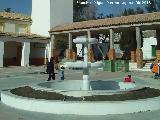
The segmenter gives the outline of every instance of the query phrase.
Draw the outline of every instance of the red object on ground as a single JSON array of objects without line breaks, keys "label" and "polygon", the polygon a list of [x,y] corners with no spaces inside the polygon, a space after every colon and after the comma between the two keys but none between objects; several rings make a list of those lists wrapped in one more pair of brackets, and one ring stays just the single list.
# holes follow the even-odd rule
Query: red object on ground
[{"label": "red object on ground", "polygon": [[124,78],[124,82],[133,82],[131,77],[128,77],[128,76]]}]

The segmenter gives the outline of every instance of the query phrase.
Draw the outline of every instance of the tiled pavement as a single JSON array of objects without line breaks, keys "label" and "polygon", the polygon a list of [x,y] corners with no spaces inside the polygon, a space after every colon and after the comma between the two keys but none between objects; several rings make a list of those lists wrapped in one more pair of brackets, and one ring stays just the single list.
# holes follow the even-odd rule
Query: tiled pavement
[{"label": "tiled pavement", "polygon": [[[0,120],[160,120],[160,110],[137,113],[118,115],[114,115],[94,116],[90,116],[70,115],[64,115],[48,114],[33,112],[25,111],[12,108],[7,106],[2,103],[0,103]],[[46,70],[45,69],[42,65],[41,67],[33,67],[29,68],[17,67],[4,68],[0,68],[0,90],[4,90],[14,88],[18,86],[24,85],[28,85],[32,83],[36,83],[44,81],[48,80],[47,79],[48,75],[42,73]],[[160,80],[154,80],[152,77],[152,73],[150,72],[134,72],[126,73],[118,72],[114,73],[98,71],[91,71],[91,79],[96,80],[105,79],[110,80],[113,78],[122,78],[122,81],[125,75],[130,74],[134,77],[134,76],[144,79],[142,80],[137,80],[136,78],[136,82],[152,86],[153,87],[160,88]],[[65,70],[65,79],[81,79],[82,77],[82,71],[78,70]],[[56,79],[59,79],[59,75],[57,73],[56,75]]]}]

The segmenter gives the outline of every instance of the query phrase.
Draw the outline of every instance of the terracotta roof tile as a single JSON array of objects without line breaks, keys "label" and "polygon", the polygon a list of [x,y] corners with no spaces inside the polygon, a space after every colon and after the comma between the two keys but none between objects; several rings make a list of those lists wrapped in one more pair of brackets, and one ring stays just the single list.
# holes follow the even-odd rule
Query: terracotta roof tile
[{"label": "terracotta roof tile", "polygon": [[22,38],[35,39],[44,40],[48,40],[51,38],[43,36],[37,34],[27,33],[18,33],[4,32],[0,32],[0,37],[3,36],[10,37],[17,38],[21,37]]},{"label": "terracotta roof tile", "polygon": [[155,12],[155,13],[139,14],[135,15],[125,16],[110,18],[94,20],[85,21],[79,22],[75,22],[70,24],[60,25],[53,28],[51,28],[50,32],[59,32],[73,30],[83,29],[92,28],[104,27],[113,26],[124,25],[128,24],[128,25],[132,24],[141,23],[146,23],[156,21],[160,21],[160,12]]},{"label": "terracotta roof tile", "polygon": [[32,21],[30,16],[25,15],[16,13],[4,12],[0,12],[0,18],[3,19],[17,20],[28,22],[31,22]]}]

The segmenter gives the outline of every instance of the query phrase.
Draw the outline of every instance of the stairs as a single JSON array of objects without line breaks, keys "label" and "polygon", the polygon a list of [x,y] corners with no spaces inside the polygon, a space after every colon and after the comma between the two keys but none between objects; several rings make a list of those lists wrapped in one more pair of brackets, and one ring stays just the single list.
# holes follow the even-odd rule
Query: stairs
[{"label": "stairs", "polygon": [[150,65],[153,63],[146,63],[144,67],[142,68],[145,69],[150,69]]},{"label": "stairs", "polygon": [[144,71],[151,71],[150,68],[151,63],[149,62],[145,64],[145,66],[141,69]]},{"label": "stairs", "polygon": [[150,63],[146,63],[144,67],[140,69],[141,68],[137,68],[137,63],[129,63],[129,70],[132,71],[151,71],[150,68],[151,63],[149,62]]}]

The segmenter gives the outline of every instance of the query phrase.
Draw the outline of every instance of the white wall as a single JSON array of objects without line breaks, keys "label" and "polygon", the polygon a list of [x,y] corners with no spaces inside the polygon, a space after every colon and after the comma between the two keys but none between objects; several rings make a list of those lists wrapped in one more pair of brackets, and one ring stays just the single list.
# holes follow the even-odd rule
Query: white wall
[{"label": "white wall", "polygon": [[151,38],[144,38],[143,41],[143,45],[142,49],[143,53],[143,59],[151,59],[152,57],[152,46],[150,45],[157,45],[157,39],[153,37],[149,37]]},{"label": "white wall", "polygon": [[32,0],[32,13],[31,15],[33,22],[31,26],[31,32],[33,33],[40,34],[42,35],[49,36],[48,30],[49,32],[50,28],[50,0]]},{"label": "white wall", "polygon": [[73,21],[73,0],[40,0],[42,1],[36,0],[32,0],[32,13],[31,15],[33,22],[31,26],[31,32],[34,33],[43,35],[48,36],[49,36],[49,34],[48,32],[50,29],[51,28],[61,24],[70,23],[74,22]]},{"label": "white wall", "polygon": [[73,21],[73,0],[51,0],[51,23],[50,23],[52,28],[53,27],[54,27],[58,25],[68,23],[72,23]]}]

